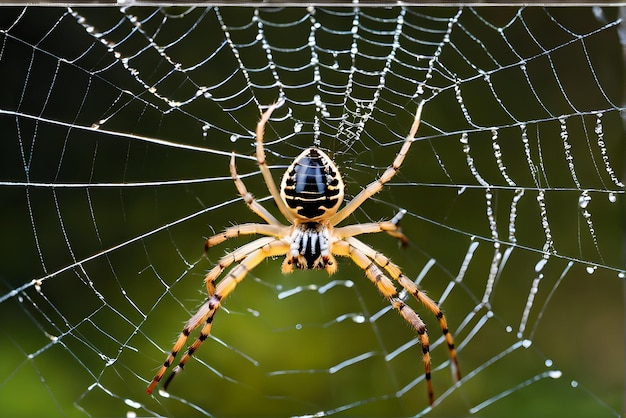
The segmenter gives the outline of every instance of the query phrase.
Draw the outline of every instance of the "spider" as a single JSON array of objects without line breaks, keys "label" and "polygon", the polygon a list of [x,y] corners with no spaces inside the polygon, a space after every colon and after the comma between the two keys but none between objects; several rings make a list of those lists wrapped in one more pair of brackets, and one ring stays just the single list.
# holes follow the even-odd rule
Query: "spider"
[{"label": "spider", "polygon": [[[282,266],[282,273],[290,273],[295,269],[325,269],[329,275],[337,271],[336,256],[349,257],[363,270],[371,282],[417,333],[422,348],[429,403],[433,405],[434,397],[431,380],[431,362],[428,337],[424,323],[417,313],[404,302],[389,276],[436,316],[447,344],[456,380],[461,380],[454,343],[444,315],[436,303],[417,287],[389,258],[357,239],[356,235],[384,232],[398,239],[406,245],[408,241],[397,225],[406,211],[402,210],[389,221],[366,223],[335,227],[370,197],[382,189],[400,168],[419,127],[423,102],[417,108],[411,129],[394,161],[378,179],[368,185],[339,211],[344,195],[344,184],[338,169],[329,156],[317,147],[308,148],[300,154],[286,170],[278,190],[267,165],[263,144],[265,125],[279,103],[272,104],[262,115],[256,129],[256,157],[265,182],[278,208],[290,225],[283,225],[250,194],[236,171],[234,152],[230,160],[230,172],[239,193],[249,208],[267,223],[247,223],[233,226],[209,238],[205,244],[205,251],[229,239],[243,235],[259,234],[264,236],[246,244],[225,255],[204,279],[208,294],[206,301],[187,322],[167,358],[147,388],[147,393],[151,394],[179,353],[193,330],[202,326],[199,337],[188,348],[163,385],[164,391],[208,336],[213,324],[214,317],[222,302],[255,266],[268,257],[285,256]],[[232,263],[239,263],[216,285],[215,281]]]}]

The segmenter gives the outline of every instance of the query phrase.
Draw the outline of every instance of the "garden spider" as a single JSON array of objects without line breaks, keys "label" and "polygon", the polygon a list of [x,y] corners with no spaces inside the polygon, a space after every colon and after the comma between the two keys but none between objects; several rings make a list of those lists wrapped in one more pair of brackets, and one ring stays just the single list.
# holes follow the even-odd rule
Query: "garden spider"
[{"label": "garden spider", "polygon": [[[273,104],[262,115],[256,129],[256,157],[267,187],[280,211],[291,225],[283,225],[249,193],[236,171],[234,152],[230,161],[230,171],[238,192],[249,207],[267,223],[247,223],[230,227],[206,240],[205,250],[233,237],[256,234],[265,235],[236,249],[223,257],[204,279],[209,298],[188,321],[164,363],[147,388],[147,394],[152,393],[194,329],[203,325],[199,336],[188,349],[163,385],[164,391],[177,374],[181,372],[187,362],[209,335],[215,315],[223,299],[231,293],[248,272],[266,258],[285,255],[281,272],[290,273],[295,269],[324,269],[331,275],[337,270],[336,256],[350,257],[365,273],[379,291],[417,332],[422,348],[429,403],[433,404],[434,398],[431,380],[431,363],[428,337],[424,323],[415,311],[402,300],[389,276],[395,280],[409,293],[435,315],[443,332],[448,347],[455,378],[461,380],[453,338],[449,332],[446,319],[436,303],[426,295],[387,257],[354,237],[361,234],[385,232],[406,244],[408,240],[400,231],[398,223],[406,211],[401,211],[389,221],[376,222],[335,227],[370,197],[379,191],[396,173],[404,160],[419,127],[423,101],[417,109],[411,129],[394,161],[380,177],[365,188],[339,211],[344,195],[344,184],[336,166],[329,156],[316,147],[308,148],[297,157],[286,171],[278,189],[267,166],[263,143],[265,125],[278,104]],[[215,281],[225,269],[234,263],[239,263],[216,285]]]}]

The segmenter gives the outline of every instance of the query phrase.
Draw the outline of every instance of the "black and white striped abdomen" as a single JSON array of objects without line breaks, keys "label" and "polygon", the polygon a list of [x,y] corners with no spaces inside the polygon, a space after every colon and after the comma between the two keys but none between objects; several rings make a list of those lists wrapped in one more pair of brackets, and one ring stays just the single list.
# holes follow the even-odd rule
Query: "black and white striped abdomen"
[{"label": "black and white striped abdomen", "polygon": [[344,185],[338,170],[332,160],[322,151],[317,148],[309,148],[298,156],[286,171],[281,183],[281,195],[288,207],[301,219],[314,220],[331,216],[336,212],[342,202],[344,193]]}]

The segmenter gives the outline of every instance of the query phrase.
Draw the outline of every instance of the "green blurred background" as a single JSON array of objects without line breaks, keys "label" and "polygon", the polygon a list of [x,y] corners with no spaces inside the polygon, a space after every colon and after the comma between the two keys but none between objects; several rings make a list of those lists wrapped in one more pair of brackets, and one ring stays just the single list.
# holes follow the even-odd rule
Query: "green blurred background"
[{"label": "green blurred background", "polygon": [[[131,76],[128,67],[140,68],[143,79],[161,80],[158,93],[173,100],[193,90],[192,80],[210,84],[228,77],[241,87],[242,75],[227,48],[195,70],[171,73],[150,48],[129,61],[127,68],[63,8],[1,9],[0,97],[2,144],[0,154],[3,248],[1,253],[0,402],[4,416],[232,415],[302,415],[324,411],[357,416],[403,416],[419,414],[427,405],[419,347],[415,343],[390,356],[416,337],[395,312],[385,312],[386,304],[360,270],[344,259],[332,279],[322,272],[279,273],[281,260],[268,260],[255,269],[225,302],[210,338],[171,386],[171,399],[147,396],[144,391],[186,321],[204,299],[203,276],[224,252],[247,242],[247,238],[231,240],[202,257],[204,239],[230,224],[259,221],[238,198],[228,171],[229,152],[238,152],[237,166],[251,192],[262,198],[268,195],[253,159],[252,134],[259,113],[254,104],[219,103],[208,97],[172,109]],[[398,178],[345,222],[354,223],[389,218],[402,208],[409,210],[401,225],[411,244],[404,250],[390,236],[366,236],[363,240],[391,257],[414,280],[431,259],[437,260],[420,284],[436,301],[456,276],[473,241],[479,243],[462,283],[456,285],[442,304],[456,338],[464,380],[456,390],[446,392],[453,384],[433,315],[411,301],[430,328],[434,366],[433,382],[439,401],[433,416],[465,416],[484,401],[494,400],[473,413],[478,416],[614,416],[622,411],[624,388],[624,285],[616,271],[623,268],[623,192],[608,179],[593,134],[596,110],[603,109],[604,138],[616,173],[623,173],[623,108],[624,75],[622,57],[615,25],[579,40],[574,33],[589,34],[604,25],[589,8],[464,9],[452,42],[463,54],[444,53],[440,61],[461,80],[464,102],[477,126],[496,126],[508,173],[527,192],[518,205],[517,244],[498,277],[489,305],[475,309],[485,292],[494,251],[486,213],[485,188],[476,186],[459,143],[460,131],[473,130],[461,113],[450,81],[438,72],[431,84],[443,86],[442,93],[424,108],[423,125]],[[333,134],[336,118],[323,122],[320,140],[342,170],[350,197],[391,163],[418,103],[397,93],[404,81],[390,76],[375,114],[358,139]],[[203,61],[224,36],[211,9],[132,9],[128,13],[146,18],[141,29],[151,34],[164,14],[171,18],[159,36],[160,46],[186,35],[166,51],[186,66]],[[279,109],[267,135],[268,157],[276,179],[302,147],[311,146],[314,105],[304,105],[309,88],[288,90],[294,104]],[[527,123],[531,147],[540,144],[544,165],[539,174],[557,253],[546,265],[522,338],[516,336],[546,239],[536,199],[538,194],[526,161],[519,128],[497,105],[489,86],[465,60],[492,72],[490,81],[505,109]],[[483,177],[495,184],[492,203],[500,239],[506,241],[510,206],[516,191],[505,186],[494,160],[490,128],[470,133],[471,154]],[[124,57],[141,50],[141,33],[128,36],[130,23],[118,9],[91,9],[79,11]],[[590,205],[597,243],[591,238],[578,204],[579,195],[565,160],[558,115],[581,112],[566,121],[578,180],[592,197]],[[325,28],[338,30],[352,21],[352,8],[316,13]],[[444,29],[457,8],[417,9],[435,29]],[[260,16],[268,22],[294,22],[306,15],[306,11],[262,9]],[[221,9],[229,27],[244,27],[254,16],[251,9]],[[398,9],[367,9],[360,15],[363,27],[384,29],[373,17],[398,16]],[[252,88],[240,96],[268,104],[277,97],[277,89]],[[510,45],[531,57],[524,75]],[[289,39],[265,27],[268,41],[289,45]],[[274,59],[283,65],[298,66],[277,48]],[[250,67],[266,60],[252,51],[245,56]],[[267,85],[267,71],[251,72],[259,86]],[[323,74],[324,81],[343,83],[345,74]],[[298,84],[298,73],[281,72],[282,81]],[[294,39],[311,28],[306,23],[293,26]],[[304,134],[291,135],[295,121],[305,121]],[[155,145],[144,138],[166,139],[179,146]],[[360,52],[376,54],[377,45],[363,42]],[[363,85],[349,99],[365,95],[373,86]],[[249,34],[244,29],[232,32],[242,44]],[[561,46],[544,55],[528,33],[547,49]],[[504,26],[509,45],[495,35]],[[41,293],[28,283],[42,278]],[[608,190],[615,190],[619,202],[611,203]],[[607,8],[605,18],[616,19],[616,11]],[[529,92],[528,76],[541,103]],[[561,378],[544,377],[558,369]],[[102,119],[101,130],[88,129]],[[363,60],[360,68],[377,65]],[[442,34],[433,30],[436,43]]]}]

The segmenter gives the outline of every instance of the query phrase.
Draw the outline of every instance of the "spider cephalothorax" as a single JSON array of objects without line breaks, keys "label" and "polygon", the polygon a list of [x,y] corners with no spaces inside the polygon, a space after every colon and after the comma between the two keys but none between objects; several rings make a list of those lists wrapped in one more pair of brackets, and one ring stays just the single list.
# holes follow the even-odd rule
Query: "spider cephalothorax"
[{"label": "spider cephalothorax", "polygon": [[285,259],[282,269],[284,273],[288,273],[292,271],[294,266],[301,269],[325,269],[332,274],[336,269],[336,263],[334,258],[330,252],[331,237],[331,233],[328,226],[318,222],[304,222],[294,226],[291,238],[291,243],[290,250]]},{"label": "spider cephalothorax", "polygon": [[[208,296],[206,301],[188,321],[164,363],[147,388],[148,394],[152,392],[185,344],[190,334],[195,328],[202,327],[198,338],[187,350],[163,386],[164,390],[210,334],[215,315],[223,299],[230,294],[252,268],[268,257],[286,256],[281,269],[285,274],[297,269],[325,269],[330,275],[337,270],[336,256],[349,257],[363,270],[368,278],[399,313],[416,331],[422,347],[425,376],[430,404],[434,402],[431,380],[431,367],[429,341],[424,323],[415,311],[407,305],[397,291],[392,279],[436,316],[447,344],[456,380],[461,379],[453,338],[449,332],[445,317],[435,302],[427,296],[388,258],[356,238],[357,235],[384,232],[406,243],[408,239],[400,231],[398,224],[405,211],[401,211],[389,221],[375,222],[335,227],[370,197],[379,191],[396,173],[405,158],[419,126],[423,103],[418,107],[412,127],[397,156],[381,177],[368,185],[339,211],[344,195],[344,185],[337,167],[330,157],[318,148],[308,148],[297,157],[284,174],[279,191],[266,162],[263,146],[264,128],[277,104],[270,106],[262,115],[256,131],[256,151],[259,167],[269,191],[282,215],[286,218],[290,225],[283,225],[249,193],[236,171],[234,153],[231,158],[230,171],[236,187],[244,202],[267,223],[247,223],[230,227],[206,240],[205,250],[236,236],[258,234],[263,236],[238,248],[221,258],[217,265],[206,275],[205,280]],[[225,269],[238,262],[217,284],[215,282]]]}]

